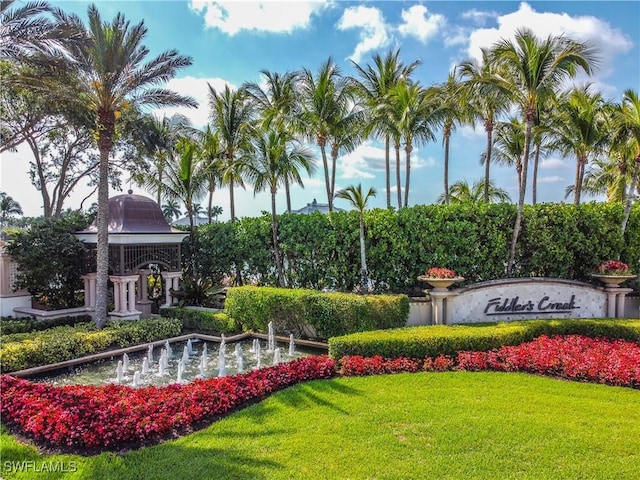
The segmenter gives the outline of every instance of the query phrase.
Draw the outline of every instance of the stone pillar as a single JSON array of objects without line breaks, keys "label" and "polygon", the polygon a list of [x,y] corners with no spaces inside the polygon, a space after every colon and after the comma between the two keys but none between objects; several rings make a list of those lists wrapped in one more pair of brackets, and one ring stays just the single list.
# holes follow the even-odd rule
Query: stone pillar
[{"label": "stone pillar", "polygon": [[441,325],[446,323],[445,314],[445,310],[446,298],[452,296],[451,292],[438,292],[431,290],[429,294],[431,298],[432,310],[432,324]]},{"label": "stone pillar", "polygon": [[171,289],[178,290],[179,286],[179,281],[181,277],[181,271],[163,271],[161,274],[164,281],[165,287],[165,306],[170,306],[173,301],[173,298],[170,291]]},{"label": "stone pillar", "polygon": [[96,308],[95,307],[96,299],[96,281],[97,273],[90,273],[82,276],[84,283],[84,293],[85,307],[92,309]]},{"label": "stone pillar", "polygon": [[624,318],[625,310],[625,298],[628,293],[630,293],[634,290],[630,288],[619,288],[618,291],[616,301],[616,318]]},{"label": "stone pillar", "polygon": [[114,298],[115,308],[113,312],[110,312],[110,315],[120,318],[135,319],[140,319],[140,311],[136,310],[135,299],[136,294],[135,289],[135,285],[139,277],[138,275],[130,275],[128,276],[109,276],[114,285]]},{"label": "stone pillar", "polygon": [[138,271],[140,275],[139,279],[138,298],[139,301],[148,301],[148,276],[153,272],[149,269],[142,269]]},{"label": "stone pillar", "polygon": [[605,288],[605,292],[607,293],[607,317],[613,318],[616,317],[616,299],[619,288],[615,287],[610,288]]}]

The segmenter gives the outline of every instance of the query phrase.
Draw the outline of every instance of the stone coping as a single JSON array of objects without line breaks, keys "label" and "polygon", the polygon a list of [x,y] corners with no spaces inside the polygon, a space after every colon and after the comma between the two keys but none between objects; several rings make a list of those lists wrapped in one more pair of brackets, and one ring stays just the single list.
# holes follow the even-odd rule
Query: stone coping
[{"label": "stone coping", "polygon": [[55,310],[43,310],[25,307],[14,307],[14,312],[32,316],[38,319],[52,319],[70,316],[79,316],[93,312],[93,308],[87,307],[79,307]]},{"label": "stone coping", "polygon": [[[166,341],[173,342],[185,341],[191,339],[196,339],[216,342],[220,343],[223,337],[194,333],[137,345],[103,352],[47,365],[11,372],[2,372],[12,376],[17,377],[25,378],[60,369],[79,365],[103,359],[139,351],[145,351],[150,344],[155,347],[164,345]],[[268,339],[268,335],[253,333],[244,333],[224,338],[226,343],[231,343],[252,338]],[[319,350],[328,351],[328,345],[325,343],[299,339],[294,339],[294,344],[296,345],[314,348]],[[289,337],[275,336],[275,340],[282,343],[286,343],[290,341]]]},{"label": "stone coping", "polygon": [[558,278],[540,277],[515,277],[513,278],[508,278],[484,281],[476,283],[467,286],[451,289],[459,294],[465,292],[495,286],[511,284],[561,284],[594,289],[604,291],[605,287],[582,281]]}]

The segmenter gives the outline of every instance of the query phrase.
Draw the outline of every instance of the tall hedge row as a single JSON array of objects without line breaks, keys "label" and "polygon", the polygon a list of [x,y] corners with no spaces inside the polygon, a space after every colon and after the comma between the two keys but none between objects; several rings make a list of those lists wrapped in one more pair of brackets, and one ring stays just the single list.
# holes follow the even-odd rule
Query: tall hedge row
[{"label": "tall hedge row", "polygon": [[[374,290],[416,294],[424,287],[415,278],[431,266],[443,266],[454,269],[471,282],[500,278],[504,276],[516,210],[513,204],[464,204],[460,205],[421,205],[399,210],[373,209],[365,213],[367,261]],[[607,259],[619,259],[627,263],[636,271],[640,271],[640,204],[634,205],[624,238],[620,230],[624,207],[616,204],[588,203],[577,205],[546,203],[525,207],[522,228],[517,250],[516,267],[518,276],[544,276],[588,280],[595,265]],[[309,215],[285,214],[279,217],[280,238],[288,284],[295,287],[352,291],[359,283],[359,252],[358,219],[356,212],[336,212],[329,215],[317,213]],[[225,275],[233,275],[239,265],[244,281],[268,285],[277,284],[269,215],[256,218],[245,218],[235,223],[212,224],[200,227],[197,233],[196,267],[199,273],[217,282]],[[184,255],[192,255],[187,245]]]}]

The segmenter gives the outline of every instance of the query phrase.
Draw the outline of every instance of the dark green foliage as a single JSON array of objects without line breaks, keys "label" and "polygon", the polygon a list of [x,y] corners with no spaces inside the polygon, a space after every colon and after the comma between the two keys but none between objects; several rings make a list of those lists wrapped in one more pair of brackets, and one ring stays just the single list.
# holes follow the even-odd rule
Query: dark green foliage
[{"label": "dark green foliage", "polygon": [[515,345],[532,340],[540,335],[560,335],[577,334],[593,337],[618,338],[633,341],[640,341],[640,319],[549,319],[484,324],[448,325],[412,327],[351,334],[339,337],[334,337],[329,340],[329,354],[334,358],[340,358],[345,355],[360,355],[368,357],[378,355],[389,358],[404,356],[414,358],[435,357],[442,354],[454,355],[459,351],[486,351],[506,345]]},{"label": "dark green foliage", "polygon": [[229,334],[239,333],[240,329],[233,318],[223,312],[207,312],[209,311],[170,307],[172,308],[164,308],[160,309],[160,315],[164,317],[177,319],[181,321],[183,330],[221,334],[219,333]]},{"label": "dark green foliage", "polygon": [[180,306],[197,306],[204,307],[221,308],[224,297],[224,290],[222,286],[200,276],[184,276],[180,282],[180,290],[173,291],[173,296],[179,298],[178,302]]},{"label": "dark green foliage", "polygon": [[62,326],[35,333],[18,333],[10,335],[3,335],[0,351],[0,361],[3,373],[60,362],[104,351],[110,348],[119,348],[177,336],[181,333],[181,321],[173,319],[162,318],[133,321],[120,321],[108,322],[105,328],[99,330],[93,322],[80,324],[73,327],[69,326]]},{"label": "dark green foliage", "polygon": [[54,327],[68,325],[72,326],[78,324],[92,321],[90,315],[80,315],[82,316],[65,317],[46,319],[24,318],[17,319],[13,318],[0,318],[0,334],[4,336],[10,334],[31,332],[45,330]]},{"label": "dark green foliage", "polygon": [[[397,327],[405,324],[409,313],[409,301],[405,295],[361,295],[341,293],[326,293],[304,289],[286,289],[271,287],[256,287],[249,286],[229,289],[224,310],[242,325],[243,330],[266,332],[268,323],[272,321],[277,332],[292,332],[301,337],[311,335],[321,339],[353,332]],[[312,328],[313,332],[308,331],[307,326]]]},{"label": "dark green foliage", "polygon": [[[399,210],[373,209],[364,213],[369,274],[375,291],[420,295],[425,287],[415,278],[433,265],[455,269],[469,283],[505,277],[505,268],[516,210],[514,204],[493,204],[421,205]],[[589,281],[592,269],[603,260],[618,259],[629,264],[635,273],[640,271],[640,205],[634,205],[624,239],[619,231],[624,207],[616,204],[588,203],[579,205],[549,204],[526,206],[516,259],[516,275],[557,277]],[[358,228],[358,215],[354,212],[335,212],[329,215],[317,213],[310,215],[284,214],[279,217],[280,242],[289,286],[351,292],[359,284],[360,271]],[[215,280],[225,274],[233,277],[236,265],[241,266],[244,281],[275,287],[277,281],[272,246],[269,216],[257,218],[246,218],[234,223],[211,224],[198,229],[200,273]],[[638,281],[627,284],[638,289]]]},{"label": "dark green foliage", "polygon": [[45,219],[33,223],[30,229],[18,233],[8,247],[8,252],[18,265],[20,271],[15,284],[15,288],[26,288],[36,299],[52,308],[67,308],[81,306],[81,301],[75,293],[83,287],[81,276],[85,265],[86,250],[83,243],[73,236],[73,232],[84,228],[89,224],[84,216],[71,215],[56,219]]}]

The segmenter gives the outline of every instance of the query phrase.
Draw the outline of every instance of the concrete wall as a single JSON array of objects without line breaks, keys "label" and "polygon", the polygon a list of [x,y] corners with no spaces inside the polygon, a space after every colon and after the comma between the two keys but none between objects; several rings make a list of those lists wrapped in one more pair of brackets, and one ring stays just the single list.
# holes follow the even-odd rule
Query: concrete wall
[{"label": "concrete wall", "polygon": [[6,252],[0,250],[0,315],[5,317],[10,316],[15,317],[26,316],[21,314],[16,315],[12,309],[21,307],[28,308],[32,307],[31,296],[26,290],[20,290],[14,291],[13,286],[18,272],[17,265]]}]

